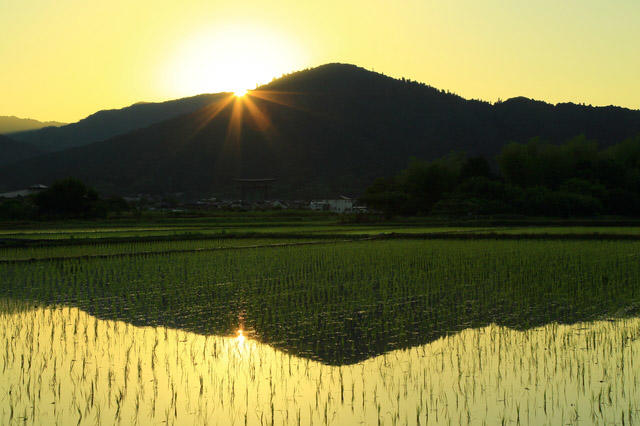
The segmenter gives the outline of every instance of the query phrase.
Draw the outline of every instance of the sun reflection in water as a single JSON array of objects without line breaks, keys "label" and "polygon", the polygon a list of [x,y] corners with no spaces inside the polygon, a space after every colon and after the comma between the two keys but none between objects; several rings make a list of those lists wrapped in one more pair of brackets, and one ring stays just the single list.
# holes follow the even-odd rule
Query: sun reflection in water
[{"label": "sun reflection in water", "polygon": [[241,345],[244,344],[245,340],[245,337],[242,329],[240,329],[237,331],[237,335],[236,340],[240,346]]},{"label": "sun reflection in water", "polygon": [[167,327],[140,327],[118,321],[99,319],[73,307],[25,309],[25,305],[8,305],[0,300],[0,393],[8,396],[0,399],[0,424],[14,424],[17,416],[32,424],[122,423],[127,424],[227,424],[229,419],[245,418],[245,424],[493,424],[497,423],[546,424],[621,424],[620,419],[632,420],[640,408],[640,386],[637,354],[640,350],[640,317],[562,325],[557,323],[520,331],[494,324],[445,336],[423,345],[393,351],[350,365],[330,365],[284,352],[256,340],[259,335],[243,318],[230,336],[205,336]]}]

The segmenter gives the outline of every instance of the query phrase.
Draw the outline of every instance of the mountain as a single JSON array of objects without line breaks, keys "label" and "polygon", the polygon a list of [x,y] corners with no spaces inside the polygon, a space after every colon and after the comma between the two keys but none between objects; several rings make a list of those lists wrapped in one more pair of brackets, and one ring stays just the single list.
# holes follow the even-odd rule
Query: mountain
[{"label": "mountain", "polygon": [[25,131],[34,130],[46,127],[57,127],[66,124],[54,121],[42,122],[37,120],[25,118],[20,118],[13,116],[0,116],[0,134],[8,134]]},{"label": "mountain", "polygon": [[8,164],[39,155],[43,152],[32,145],[25,143],[13,140],[6,136],[0,135],[0,166]]},{"label": "mountain", "polygon": [[395,79],[351,65],[329,64],[284,76],[240,98],[221,93],[213,103],[197,111],[183,115],[97,143],[45,155],[0,169],[0,187],[7,190],[35,182],[49,183],[56,178],[76,176],[104,191],[118,193],[161,193],[183,192],[195,195],[211,194],[226,197],[239,196],[236,178],[276,178],[271,195],[284,198],[333,197],[341,194],[357,195],[377,177],[393,175],[405,167],[411,156],[429,159],[462,150],[474,155],[494,156],[508,141],[525,141],[536,136],[559,143],[582,133],[606,146],[640,133],[640,112],[616,107],[595,107],[571,104],[553,105],[524,98],[515,98],[496,104],[466,99],[417,82]]},{"label": "mountain", "polygon": [[54,152],[103,140],[160,122],[169,118],[191,112],[199,109],[218,99],[221,95],[204,94],[191,97],[158,103],[140,102],[121,109],[99,111],[75,123],[57,127],[49,127],[38,130],[11,134],[14,139],[27,142],[45,151]]}]

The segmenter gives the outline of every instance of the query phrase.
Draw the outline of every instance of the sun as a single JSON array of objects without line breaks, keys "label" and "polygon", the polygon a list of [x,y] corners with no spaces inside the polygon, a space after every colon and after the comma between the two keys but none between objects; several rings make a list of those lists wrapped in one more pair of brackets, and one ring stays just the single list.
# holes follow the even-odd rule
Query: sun
[{"label": "sun", "polygon": [[269,82],[274,78],[299,67],[299,63],[304,60],[304,55],[300,51],[293,38],[282,35],[271,29],[263,28],[256,25],[237,25],[218,29],[214,31],[208,29],[195,33],[176,45],[175,53],[168,58],[168,65],[165,72],[168,87],[178,95],[225,92],[233,92],[237,98],[246,95],[247,91]]}]

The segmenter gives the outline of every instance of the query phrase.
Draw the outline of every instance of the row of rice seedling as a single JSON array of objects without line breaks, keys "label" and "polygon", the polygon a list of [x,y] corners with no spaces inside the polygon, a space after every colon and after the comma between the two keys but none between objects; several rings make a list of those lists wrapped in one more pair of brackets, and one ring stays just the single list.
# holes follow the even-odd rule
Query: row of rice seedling
[{"label": "row of rice seedling", "polygon": [[49,259],[75,257],[103,256],[127,254],[179,251],[202,250],[221,248],[234,248],[271,245],[279,245],[306,242],[310,242],[314,240],[303,240],[288,238],[277,239],[261,238],[244,238],[240,239],[224,238],[216,239],[175,240],[159,241],[140,241],[116,243],[101,243],[99,240],[93,244],[38,246],[33,247],[0,248],[0,262],[5,261],[40,259]]},{"label": "row of rice seedling", "polygon": [[617,235],[640,235],[640,227],[635,226],[557,226],[553,227],[547,226],[533,226],[529,227],[515,227],[499,228],[495,230],[491,228],[485,230],[484,232],[495,232],[499,234],[548,234],[552,235],[557,234],[569,235],[574,234],[594,234]]},{"label": "row of rice seedling", "polygon": [[[65,259],[27,263],[0,263],[0,358],[0,416],[0,424],[24,423],[219,424],[484,424],[507,423],[554,424],[579,422],[631,424],[638,409],[640,372],[634,359],[638,349],[640,302],[640,243],[629,241],[425,241],[382,240],[290,247],[253,248],[244,250]],[[246,340],[233,338],[241,329]]]},{"label": "row of rice seedling", "polygon": [[125,322],[98,319],[75,307],[28,308],[22,301],[0,300],[0,395],[0,424],[116,424],[271,425],[436,424],[633,424],[640,409],[640,372],[636,359],[640,346],[640,319],[632,318],[561,325],[554,323],[521,331],[493,324],[443,336],[430,343],[393,351],[349,365],[333,366],[288,354],[253,340],[196,334],[164,327],[137,327]]},{"label": "row of rice seedling", "polygon": [[202,227],[196,226],[187,226],[158,225],[154,226],[115,226],[93,227],[89,228],[85,227],[55,228],[57,227],[46,228],[29,228],[16,230],[14,229],[0,229],[0,235],[5,236],[29,236],[31,235],[56,236],[60,237],[65,236],[77,236],[83,234],[107,234],[115,232],[136,232],[169,230],[192,229],[199,229]]},{"label": "row of rice seedling", "polygon": [[166,255],[144,254],[139,256],[102,259],[72,259],[26,264],[0,264],[0,291],[11,298],[46,304],[60,304],[78,307],[99,318],[121,320],[134,324],[172,327],[202,334],[231,335],[241,326],[253,338],[285,351],[329,364],[350,364],[396,349],[423,344],[455,331],[494,323],[524,329],[555,322],[568,323],[604,317],[637,314],[640,301],[640,242],[504,241],[400,241],[392,240],[211,252],[181,253]]},{"label": "row of rice seedling", "polygon": [[[35,239],[40,240],[100,239],[102,238],[182,235],[208,235],[232,232],[236,233],[249,232],[289,232],[293,233],[325,231],[330,232],[337,228],[334,221],[319,220],[307,221],[250,221],[222,220],[218,222],[181,220],[167,223],[153,223],[143,227],[139,224],[116,226],[110,225],[87,227],[78,227],[58,228],[49,224],[41,228],[30,228],[20,229],[10,228],[0,229],[0,238],[20,239],[29,240]],[[352,229],[354,226],[345,226],[340,229]]]},{"label": "row of rice seedling", "polygon": [[16,240],[64,240],[118,238],[188,235],[199,236],[229,233],[257,233],[314,234],[375,235],[396,233],[397,234],[431,234],[446,233],[514,235],[546,234],[552,235],[640,235],[640,226],[568,226],[564,225],[552,226],[522,226],[516,225],[482,226],[469,225],[461,226],[452,225],[394,224],[350,224],[316,219],[308,221],[280,221],[250,222],[223,221],[217,222],[201,222],[184,220],[175,222],[150,224],[149,225],[77,227],[64,228],[0,229],[0,238],[7,238]]}]

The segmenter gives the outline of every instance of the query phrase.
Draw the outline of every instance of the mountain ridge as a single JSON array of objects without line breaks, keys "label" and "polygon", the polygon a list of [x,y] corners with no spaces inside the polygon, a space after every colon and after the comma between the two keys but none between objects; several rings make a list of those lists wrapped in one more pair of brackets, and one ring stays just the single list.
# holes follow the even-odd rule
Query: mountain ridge
[{"label": "mountain ridge", "polygon": [[24,131],[36,130],[48,127],[59,127],[68,123],[64,123],[55,121],[47,121],[45,122],[29,118],[23,118],[11,115],[12,116],[0,116],[0,134],[7,135]]},{"label": "mountain ridge", "polygon": [[54,179],[74,175],[107,192],[122,193],[161,193],[183,192],[195,195],[237,196],[236,178],[276,177],[272,195],[283,198],[328,197],[343,193],[357,195],[377,177],[393,175],[405,167],[410,157],[432,159],[456,150],[492,158],[508,141],[522,142],[536,136],[556,144],[581,134],[607,146],[640,133],[640,111],[614,107],[593,107],[566,103],[554,105],[539,101],[524,101],[520,98],[492,104],[485,101],[469,100],[418,82],[395,79],[351,65],[330,64],[286,75],[249,93],[245,98],[234,98],[228,94],[219,94],[217,100],[198,110],[96,143],[42,156],[0,169],[0,187],[11,189],[29,184],[33,179],[48,184]]},{"label": "mountain ridge", "polygon": [[152,124],[199,109],[216,100],[222,94],[201,94],[199,95],[160,102],[138,102],[123,108],[101,110],[91,114],[75,123],[71,123],[60,127],[40,129],[11,134],[14,139],[30,143],[44,151],[53,152],[84,145],[103,140],[141,128],[146,127]]}]

